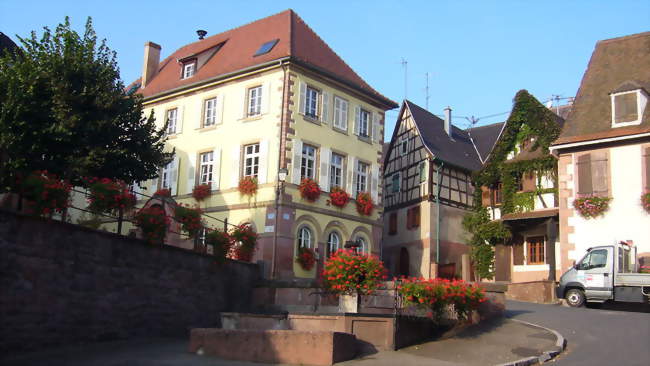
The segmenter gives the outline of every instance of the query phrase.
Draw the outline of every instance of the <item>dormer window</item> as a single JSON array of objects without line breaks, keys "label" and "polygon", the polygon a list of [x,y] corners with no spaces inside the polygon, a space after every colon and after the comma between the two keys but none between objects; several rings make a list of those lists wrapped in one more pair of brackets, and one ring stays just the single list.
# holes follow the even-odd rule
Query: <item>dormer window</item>
[{"label": "dormer window", "polygon": [[612,128],[634,125],[639,125],[641,121],[647,101],[647,96],[642,89],[620,92],[611,94],[612,116]]},{"label": "dormer window", "polygon": [[196,70],[196,60],[192,60],[184,63],[183,64],[182,78],[185,79],[191,77],[195,74]]}]

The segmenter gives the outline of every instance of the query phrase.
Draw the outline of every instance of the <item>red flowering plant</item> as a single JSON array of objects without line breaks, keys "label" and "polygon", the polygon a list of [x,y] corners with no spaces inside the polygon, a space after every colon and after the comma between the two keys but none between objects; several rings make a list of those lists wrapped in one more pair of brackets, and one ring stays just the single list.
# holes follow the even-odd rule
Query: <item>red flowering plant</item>
[{"label": "red flowering plant", "polygon": [[253,195],[257,192],[258,185],[256,177],[246,176],[239,181],[238,189],[241,195],[248,195],[250,196]]},{"label": "red flowering plant", "polygon": [[641,196],[641,204],[644,209],[647,213],[650,213],[650,193],[646,193]]},{"label": "red flowering plant", "polygon": [[650,274],[650,265],[646,266],[640,266],[639,273],[643,273]]},{"label": "red flowering plant", "polygon": [[181,229],[188,234],[189,237],[192,238],[196,237],[203,227],[201,219],[202,212],[200,208],[196,207],[196,208],[191,207],[188,205],[178,204],[175,208],[175,220],[181,224]]},{"label": "red flowering plant", "polygon": [[96,213],[111,213],[120,210],[127,210],[133,207],[136,202],[136,197],[129,189],[126,183],[118,180],[113,180],[106,178],[91,177],[84,180],[89,191],[88,198],[89,205],[88,209]]},{"label": "red flowering plant", "polygon": [[298,188],[302,197],[310,202],[315,202],[319,198],[321,191],[319,186],[313,179],[309,178],[303,178]]},{"label": "red flowering plant", "polygon": [[230,235],[226,232],[218,230],[210,230],[205,237],[205,244],[213,247],[213,254],[219,263],[223,262],[231,248],[232,242]]},{"label": "red flowering plant", "polygon": [[171,190],[166,188],[160,188],[162,189],[158,189],[154,194],[154,196],[171,197]]},{"label": "red flowering plant", "polygon": [[356,200],[357,212],[362,215],[370,216],[372,213],[374,204],[371,197],[369,193],[365,192],[360,192],[357,196]]},{"label": "red flowering plant", "polygon": [[69,183],[46,171],[34,171],[23,179],[19,180],[20,194],[29,201],[28,205],[34,214],[40,216],[48,216],[56,212],[62,213],[69,205],[69,197],[72,186]]},{"label": "red flowering plant", "polygon": [[481,303],[486,301],[484,290],[475,285],[468,284],[461,280],[455,280],[451,281],[446,279],[405,278],[395,282],[395,287],[407,306],[412,306],[429,311],[427,316],[431,317],[435,316],[436,320],[440,320],[446,311],[450,309],[450,305],[453,305],[453,310],[459,320],[467,319],[472,310],[476,310]]},{"label": "red flowering plant", "polygon": [[304,247],[300,247],[298,250],[298,254],[296,260],[304,270],[308,271],[312,269],[316,261],[315,257],[315,253],[312,249]]},{"label": "red flowering plant", "polygon": [[586,219],[595,218],[604,214],[608,209],[611,198],[607,197],[590,196],[586,197],[578,198],[573,201],[573,206],[580,215],[581,216]]},{"label": "red flowering plant", "polygon": [[257,235],[249,224],[242,224],[232,228],[229,234],[232,240],[232,245],[229,252],[228,257],[232,259],[250,262],[252,259],[253,254],[256,248],[257,239]]},{"label": "red flowering plant", "polygon": [[368,256],[360,254],[350,250],[340,249],[327,259],[325,264],[325,268],[322,273],[323,277],[323,286],[329,291],[340,294],[345,294],[350,295],[356,293],[364,295],[370,295],[379,288],[382,279],[386,279],[386,271],[382,262],[375,256]]},{"label": "red flowering plant", "polygon": [[344,208],[347,204],[350,198],[349,194],[344,190],[339,187],[335,187],[331,189],[330,194],[330,200],[327,202],[330,203],[330,204],[340,208]]},{"label": "red flowering plant", "polygon": [[155,206],[145,207],[139,210],[134,216],[136,226],[142,230],[144,238],[151,244],[162,244],[164,240],[167,231],[170,224],[170,219],[165,212],[160,206],[154,205]]},{"label": "red flowering plant", "polygon": [[210,185],[206,184],[201,184],[196,186],[195,186],[192,191],[192,195],[194,199],[198,202],[200,202],[205,199],[209,197],[211,194],[211,189]]}]

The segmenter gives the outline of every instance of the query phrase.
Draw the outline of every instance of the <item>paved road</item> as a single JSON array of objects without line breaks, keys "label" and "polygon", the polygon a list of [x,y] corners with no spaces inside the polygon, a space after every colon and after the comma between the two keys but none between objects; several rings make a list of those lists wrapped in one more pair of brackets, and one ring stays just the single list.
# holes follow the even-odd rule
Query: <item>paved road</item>
[{"label": "paved road", "polygon": [[512,301],[508,301],[506,316],[541,325],[559,331],[568,341],[568,349],[554,361],[558,365],[569,365],[574,366],[587,365],[591,366],[604,365],[646,366],[650,365],[650,308],[642,306],[621,306],[617,304],[604,306],[600,309],[590,308],[572,308],[556,305],[544,305]]}]

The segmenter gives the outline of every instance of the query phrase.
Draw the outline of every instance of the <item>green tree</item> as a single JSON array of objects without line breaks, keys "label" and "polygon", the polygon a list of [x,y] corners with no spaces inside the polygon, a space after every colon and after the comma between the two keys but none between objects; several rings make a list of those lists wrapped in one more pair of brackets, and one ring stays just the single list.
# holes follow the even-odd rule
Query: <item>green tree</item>
[{"label": "green tree", "polygon": [[155,177],[159,168],[170,161],[174,154],[164,152],[164,128],[157,131],[153,114],[143,117],[142,97],[128,94],[120,77],[115,53],[107,47],[106,40],[98,41],[90,18],[88,18],[83,36],[72,30],[67,16],[65,22],[57,26],[54,32],[46,27],[40,40],[33,31],[30,38],[18,38],[22,44],[21,52],[0,54],[0,192],[10,190],[17,176],[35,170],[47,170],[78,184],[82,176],[97,176],[123,180],[127,182],[142,181]]},{"label": "green tree", "polygon": [[491,221],[486,207],[477,207],[474,212],[465,215],[462,223],[465,230],[470,233],[471,237],[469,238],[470,250],[470,255],[475,267],[476,275],[477,279],[492,279],[494,276],[494,245],[505,242],[511,238],[511,232],[499,221]]}]

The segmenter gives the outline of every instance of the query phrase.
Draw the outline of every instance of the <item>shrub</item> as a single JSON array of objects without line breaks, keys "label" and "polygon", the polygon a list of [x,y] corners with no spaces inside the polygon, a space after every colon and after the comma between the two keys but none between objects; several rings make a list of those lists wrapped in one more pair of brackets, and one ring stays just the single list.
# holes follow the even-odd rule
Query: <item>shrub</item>
[{"label": "shrub", "polygon": [[211,196],[211,189],[210,185],[206,184],[201,184],[194,187],[192,193],[193,198],[198,202],[200,202],[205,199]]},{"label": "shrub", "polygon": [[385,269],[382,262],[375,256],[360,255],[350,250],[340,249],[331,256],[325,263],[325,268],[322,273],[324,287],[329,291],[341,294],[350,294],[357,293],[365,295],[371,294],[379,288],[381,280],[386,278]]},{"label": "shrub", "polygon": [[298,250],[298,254],[296,260],[304,270],[308,271],[312,269],[315,263],[315,254],[313,250],[309,248],[301,247]]},{"label": "shrub", "polygon": [[218,230],[211,230],[206,234],[205,241],[206,245],[212,246],[213,250],[213,254],[215,257],[217,262],[223,262],[230,249],[232,244],[232,240],[228,233]]},{"label": "shrub", "polygon": [[321,193],[320,187],[315,181],[310,178],[303,178],[298,188],[301,194],[301,197],[311,202],[315,202],[319,197]]},{"label": "shrub", "polygon": [[162,244],[170,223],[170,219],[162,208],[158,206],[151,206],[149,207],[144,207],[137,212],[134,217],[136,226],[142,230],[145,240],[151,244]]},{"label": "shrub", "polygon": [[69,197],[72,186],[68,183],[60,179],[56,175],[51,174],[46,171],[34,171],[21,181],[18,182],[21,195],[29,201],[28,205],[31,209],[33,214],[40,216],[48,216],[56,212],[62,213],[69,205]]},{"label": "shrub", "polygon": [[254,195],[257,191],[258,186],[256,178],[248,176],[241,178],[238,187],[239,192],[243,195],[250,195],[248,196]]},{"label": "shrub", "polygon": [[335,187],[331,189],[329,203],[330,203],[335,206],[340,208],[344,208],[346,206],[349,201],[350,197],[348,193],[344,190],[339,187]]},{"label": "shrub", "polygon": [[202,212],[200,208],[194,208],[180,204],[175,207],[175,218],[181,225],[182,230],[186,232],[190,238],[195,238],[203,227],[201,220]]},{"label": "shrub", "polygon": [[573,206],[580,215],[586,219],[595,218],[604,214],[608,210],[611,199],[612,198],[606,197],[589,196],[589,197],[578,198],[573,201]]},{"label": "shrub", "polygon": [[369,193],[365,192],[360,192],[357,196],[356,200],[357,210],[359,214],[369,216],[372,214],[373,208],[373,202],[371,197]]},{"label": "shrub", "polygon": [[249,224],[241,224],[232,229],[229,235],[232,239],[232,245],[228,257],[232,259],[250,262],[252,259],[253,254],[256,248],[257,235]]},{"label": "shrub", "polygon": [[101,178],[93,177],[85,179],[89,194],[88,198],[89,204],[89,210],[96,213],[111,213],[120,210],[127,210],[131,208],[135,205],[136,199],[135,195],[131,192],[126,184],[121,181],[116,181],[106,178]]}]

